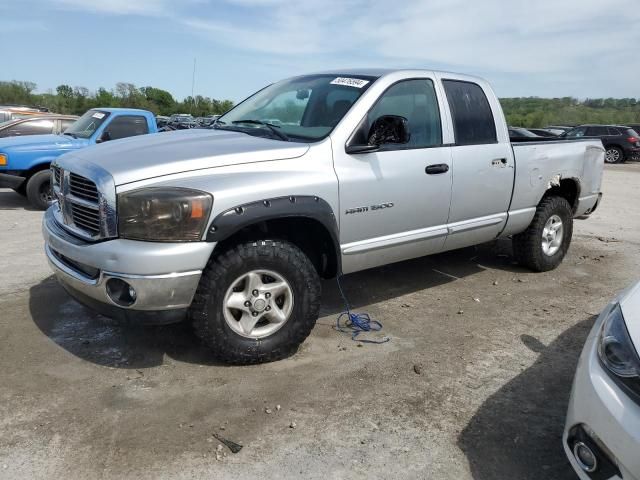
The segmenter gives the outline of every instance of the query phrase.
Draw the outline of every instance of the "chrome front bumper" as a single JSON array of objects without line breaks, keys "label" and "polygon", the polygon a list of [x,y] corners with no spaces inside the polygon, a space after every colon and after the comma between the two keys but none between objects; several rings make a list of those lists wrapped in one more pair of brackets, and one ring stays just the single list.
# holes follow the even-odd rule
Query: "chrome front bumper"
[{"label": "chrome front bumper", "polygon": [[[71,235],[58,224],[53,215],[54,204],[45,214],[43,222],[43,234],[45,241],[45,250],[49,263],[57,278],[66,290],[80,302],[109,317],[151,323],[170,323],[183,319],[196,291],[202,271],[208,260],[215,244],[203,242],[183,243],[155,243],[116,239],[102,242],[90,243]],[[118,304],[108,295],[107,282],[111,279],[123,280],[135,290],[135,300],[129,307]]]}]

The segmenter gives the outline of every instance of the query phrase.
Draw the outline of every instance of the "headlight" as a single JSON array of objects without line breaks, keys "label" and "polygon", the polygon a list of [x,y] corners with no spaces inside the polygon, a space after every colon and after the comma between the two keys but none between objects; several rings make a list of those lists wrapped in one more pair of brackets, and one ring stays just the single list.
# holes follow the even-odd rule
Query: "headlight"
[{"label": "headlight", "polygon": [[8,162],[8,156],[5,154],[1,154],[0,152],[0,166],[7,166]]},{"label": "headlight", "polygon": [[616,305],[608,315],[603,324],[598,343],[598,354],[604,366],[613,374],[614,378],[619,380],[623,384],[630,389],[640,395],[640,359],[627,330],[620,306]]},{"label": "headlight", "polygon": [[200,241],[207,224],[213,201],[212,196],[204,192],[183,188],[146,188],[118,195],[118,203],[119,233],[120,237],[129,239],[160,242],[181,241]]}]

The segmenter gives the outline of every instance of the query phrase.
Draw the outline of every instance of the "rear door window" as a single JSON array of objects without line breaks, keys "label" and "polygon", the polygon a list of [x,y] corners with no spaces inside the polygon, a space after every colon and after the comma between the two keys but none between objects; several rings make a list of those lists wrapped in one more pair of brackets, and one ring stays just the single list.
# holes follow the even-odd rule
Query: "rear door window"
[{"label": "rear door window", "polygon": [[612,136],[618,136],[622,134],[618,128],[612,127],[608,127],[608,134]]},{"label": "rear door window", "polygon": [[495,122],[488,99],[480,86],[471,82],[452,80],[442,80],[451,112],[456,142],[457,145],[472,145],[497,143],[497,136]]},{"label": "rear door window", "polygon": [[601,126],[593,126],[588,128],[587,135],[590,136],[605,136],[609,134],[608,129],[607,127]]}]

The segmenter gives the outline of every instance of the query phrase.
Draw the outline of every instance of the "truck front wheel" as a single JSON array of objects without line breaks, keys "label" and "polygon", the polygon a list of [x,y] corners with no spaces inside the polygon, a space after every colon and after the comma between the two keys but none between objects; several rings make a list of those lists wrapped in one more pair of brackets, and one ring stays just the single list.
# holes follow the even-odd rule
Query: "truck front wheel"
[{"label": "truck front wheel", "polygon": [[289,242],[276,240],[261,240],[240,244],[213,258],[205,268],[190,311],[190,317],[196,333],[221,361],[234,364],[252,364],[272,361],[287,357],[294,352],[310,333],[318,317],[320,305],[321,288],[318,274],[307,256],[298,248]]},{"label": "truck front wheel", "polygon": [[569,248],[572,237],[573,225],[573,213],[569,202],[564,198],[556,196],[544,197],[537,207],[533,221],[525,231],[513,237],[513,247],[516,260],[522,265],[539,272],[548,271],[556,268],[562,261]]},{"label": "truck front wheel", "polygon": [[50,179],[51,175],[49,170],[44,170],[38,172],[31,176],[27,182],[26,189],[26,195],[28,200],[33,207],[39,210],[46,210],[53,199]]}]

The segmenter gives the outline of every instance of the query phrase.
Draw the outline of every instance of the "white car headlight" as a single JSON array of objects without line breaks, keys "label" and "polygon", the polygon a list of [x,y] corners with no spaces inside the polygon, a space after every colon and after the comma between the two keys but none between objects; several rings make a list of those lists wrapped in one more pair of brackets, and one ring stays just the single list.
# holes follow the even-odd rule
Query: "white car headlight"
[{"label": "white car headlight", "polygon": [[629,334],[625,322],[620,305],[616,305],[611,311],[605,320],[598,341],[598,352],[600,360],[613,377],[640,396],[640,359]]}]

